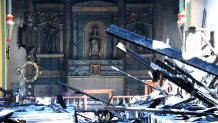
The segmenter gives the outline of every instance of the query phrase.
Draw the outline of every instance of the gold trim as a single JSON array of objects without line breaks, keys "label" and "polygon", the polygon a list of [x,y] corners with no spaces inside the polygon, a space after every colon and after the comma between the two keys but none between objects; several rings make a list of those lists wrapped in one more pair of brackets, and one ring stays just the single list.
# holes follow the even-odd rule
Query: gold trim
[{"label": "gold trim", "polygon": [[[2,28],[2,19],[4,18],[1,18],[0,23],[0,33],[1,31],[0,36],[0,62],[1,60],[0,65],[0,86],[2,86],[2,59],[3,61],[2,56],[2,49],[1,51],[2,47],[2,33],[3,35],[2,31],[3,33]],[[2,13],[1,9],[2,11],[2,1],[0,1],[0,17],[2,17],[1,13]],[[2,96],[1,93],[0,96]]]},{"label": "gold trim", "polygon": [[[37,79],[39,75],[39,68],[37,64],[31,61],[26,61],[26,63],[21,66],[20,69],[21,77],[27,82],[34,82],[36,79],[37,81]],[[35,75],[30,79],[26,78],[26,77],[25,74],[26,76],[24,69],[25,67],[26,69],[27,65],[32,65],[35,69]]]},{"label": "gold trim", "polygon": [[[4,87],[7,91],[7,81],[8,83],[7,79],[8,80],[7,76],[8,78],[7,73],[7,60],[6,56],[7,44],[6,37],[7,39],[7,34],[6,27],[7,29],[6,22],[5,20],[4,23],[4,27],[5,25],[4,32],[4,38],[5,36],[4,40],[5,38],[4,43],[5,41],[4,46],[5,47],[4,50],[5,48],[4,55],[5,56],[4,59],[5,65],[4,63],[5,67],[5,71],[4,69],[5,75],[4,73],[5,77],[4,83]],[[6,0],[3,1],[5,1],[4,4],[4,19],[6,19]]]}]

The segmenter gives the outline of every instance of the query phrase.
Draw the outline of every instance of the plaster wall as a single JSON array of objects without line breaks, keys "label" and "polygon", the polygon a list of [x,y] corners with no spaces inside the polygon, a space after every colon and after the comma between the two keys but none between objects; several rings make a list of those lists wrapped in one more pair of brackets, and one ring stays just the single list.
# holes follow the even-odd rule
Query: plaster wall
[{"label": "plaster wall", "polygon": [[24,4],[23,5],[22,1],[14,0],[12,0],[12,14],[14,17],[14,24],[10,42],[6,44],[10,47],[9,52],[9,59],[7,59],[7,89],[12,89],[13,84],[11,83],[22,81],[24,81],[21,76],[22,75],[17,75],[15,71],[17,71],[15,70],[26,62],[26,51],[25,49],[21,47],[19,49],[18,44],[18,28],[22,26],[23,22],[22,18],[23,16],[23,8],[22,8]]},{"label": "plaster wall", "polygon": [[18,28],[21,22],[19,18],[15,16],[15,25],[14,25],[12,34],[10,43],[8,43],[10,47],[9,55],[9,59],[7,60],[8,66],[8,71],[7,69],[8,75],[8,81],[7,85],[8,87],[6,88],[11,89],[11,86],[13,82],[23,81],[23,80],[21,76],[16,74],[15,72],[17,67],[19,67],[25,63],[26,61],[26,51],[23,47],[19,48],[17,43],[18,37]]},{"label": "plaster wall", "polygon": [[197,28],[201,28],[202,27],[203,17],[203,13],[204,9],[206,10],[205,17],[206,20],[204,28],[208,28],[206,29],[210,30],[205,32],[206,36],[206,37],[209,41],[210,32],[209,31],[216,31],[215,32],[214,36],[215,40],[215,51],[218,52],[218,41],[217,43],[218,35],[218,18],[217,14],[218,10],[218,1],[216,0],[192,0],[192,20],[191,25],[197,27]]},{"label": "plaster wall", "polygon": [[163,0],[162,4],[163,20],[163,32],[162,41],[167,42],[165,41],[169,40],[169,44],[174,48],[181,49],[182,43],[182,42],[181,38],[180,33],[177,27],[177,16],[179,8],[179,6],[178,1],[172,0],[167,0],[167,2],[164,2]]},{"label": "plaster wall", "polygon": [[218,52],[218,25],[217,21],[218,23],[218,18],[217,14],[218,10],[218,1],[216,0],[207,0],[206,5],[206,10],[207,14],[206,19],[206,27],[211,30],[214,30],[215,31],[214,36],[215,40],[214,38],[215,42],[215,50],[217,54]]},{"label": "plaster wall", "polygon": [[191,26],[195,26],[197,28],[201,28],[202,26],[203,16],[203,12],[206,6],[205,7],[207,0],[192,0],[192,11],[191,15],[192,13],[191,22]]}]

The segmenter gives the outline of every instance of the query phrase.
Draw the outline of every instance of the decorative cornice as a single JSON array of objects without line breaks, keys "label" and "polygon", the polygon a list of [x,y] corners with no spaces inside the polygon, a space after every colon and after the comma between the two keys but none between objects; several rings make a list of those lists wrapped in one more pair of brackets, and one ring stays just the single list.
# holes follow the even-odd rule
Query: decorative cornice
[{"label": "decorative cornice", "polygon": [[75,12],[109,12],[107,11],[113,12],[117,12],[118,10],[118,8],[116,6],[112,7],[78,7],[74,6],[76,7],[72,7],[72,11]]},{"label": "decorative cornice", "polygon": [[116,4],[108,2],[103,1],[99,1],[95,0],[97,1],[87,1],[78,3],[72,6],[77,7],[85,7],[83,6],[90,7],[94,7],[92,6],[98,7],[96,6],[100,7],[105,6],[109,7],[116,6]]},{"label": "decorative cornice", "polygon": [[51,22],[56,22],[60,24],[64,23],[63,22],[63,13],[61,12],[55,12],[50,11],[46,12],[37,12],[37,23],[40,24],[41,23],[50,21]]},{"label": "decorative cornice", "polygon": [[64,4],[36,4],[36,8],[38,9],[45,8],[59,8],[63,9],[64,8]]}]

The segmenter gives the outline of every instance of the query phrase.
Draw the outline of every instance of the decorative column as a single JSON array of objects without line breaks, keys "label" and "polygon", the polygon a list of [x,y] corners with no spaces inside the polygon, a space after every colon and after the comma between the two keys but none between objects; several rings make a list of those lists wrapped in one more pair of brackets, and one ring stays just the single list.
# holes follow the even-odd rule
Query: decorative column
[{"label": "decorative column", "polygon": [[6,53],[6,0],[1,0],[0,3],[0,30],[1,34],[0,32],[0,87],[5,88],[3,89],[7,89],[7,68]]},{"label": "decorative column", "polygon": [[154,22],[153,27],[154,25],[154,32],[152,36],[154,38],[156,39],[154,40],[162,40],[163,28],[163,18],[162,14],[163,16],[162,10],[163,12],[162,7],[162,1],[158,0],[154,0],[154,9],[153,7],[154,15]]},{"label": "decorative column", "polygon": [[65,26],[64,27],[65,29],[64,36],[65,34],[64,38],[65,36],[64,43],[64,49],[65,63],[67,63],[68,58],[71,58],[72,56],[72,49],[71,44],[72,46],[71,39],[71,29],[72,23],[71,25],[72,17],[72,7],[71,0],[65,0],[64,3],[64,22]]},{"label": "decorative column", "polygon": [[[125,28],[126,22],[125,23],[126,18],[125,20],[126,8],[126,0],[118,0],[118,25],[121,27]],[[123,51],[118,50],[117,52],[117,56],[118,58],[122,58],[125,59],[125,55],[126,57],[125,53],[121,52]],[[126,44],[127,43],[121,40],[122,43]],[[118,43],[120,40],[121,39],[118,39]]]},{"label": "decorative column", "polygon": [[73,39],[72,37],[73,41],[73,59],[77,59],[78,57],[78,47],[77,49],[78,45],[78,19],[76,14],[73,14]]},{"label": "decorative column", "polygon": [[[116,46],[118,42],[117,40],[119,39],[113,36],[112,39],[113,37],[113,43],[112,41],[113,45],[113,58],[116,58],[117,60],[117,53],[118,51]],[[117,24],[117,15],[112,14],[112,18],[111,16],[112,20],[112,23]]]}]

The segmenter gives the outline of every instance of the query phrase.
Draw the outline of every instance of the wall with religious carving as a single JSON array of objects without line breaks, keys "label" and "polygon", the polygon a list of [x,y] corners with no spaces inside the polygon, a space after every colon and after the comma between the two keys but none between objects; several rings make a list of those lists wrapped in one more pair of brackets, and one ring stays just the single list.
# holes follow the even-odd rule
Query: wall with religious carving
[{"label": "wall with religious carving", "polygon": [[[72,12],[73,16],[72,20],[73,22],[73,33],[73,45],[77,45],[73,50],[73,58],[84,59],[110,59],[112,58],[112,54],[113,46],[111,42],[108,42],[108,40],[112,40],[107,35],[105,31],[107,26],[112,23],[113,23],[113,17],[115,13],[116,15],[117,9],[116,5],[111,3],[100,1],[89,1],[87,2],[83,2],[72,5]],[[92,46],[94,33],[93,26],[97,27],[96,28],[96,38],[95,38],[99,44],[98,48],[93,48],[100,51],[95,51],[99,53],[97,54],[93,54]]]},{"label": "wall with religious carving", "polygon": [[83,31],[84,35],[83,34],[84,38],[83,37],[84,41],[84,59],[105,59],[106,55],[107,47],[107,38],[106,40],[107,36],[105,31],[106,29],[106,28],[103,23],[102,23],[99,21],[92,21],[88,23],[87,23]]},{"label": "wall with religious carving", "polygon": [[[75,1],[65,0],[61,2],[53,2],[34,0],[33,4],[34,6],[30,9],[34,16],[26,16],[27,21],[29,19],[33,22],[31,26],[27,24],[28,28],[34,30],[34,35],[29,39],[35,39],[30,42],[35,45],[31,46],[31,56],[32,60],[38,63],[41,73],[37,81],[34,82],[34,88],[33,92],[38,96],[42,96],[55,95],[64,91],[54,83],[57,81],[73,84],[75,81],[78,85],[82,81],[87,81],[89,77],[97,80],[102,83],[95,85],[89,87],[91,88],[99,85],[99,88],[114,87],[118,84],[123,87],[119,91],[125,94],[135,95],[144,93],[144,85],[111,69],[110,66],[113,65],[141,79],[151,79],[148,75],[148,69],[143,64],[123,53],[116,48],[116,44],[122,40],[114,37],[106,33],[105,30],[110,24],[116,24],[146,37],[154,39],[165,40],[169,37],[171,39],[177,39],[178,33],[176,31],[176,20],[177,14],[173,13],[175,9],[173,0],[168,3],[159,2],[159,0],[145,0],[135,1],[129,0],[109,1]],[[139,46],[123,41],[125,45],[138,53],[144,58],[151,60],[155,60],[156,54]],[[16,63],[25,63],[26,52],[16,49],[19,56],[14,52],[10,54],[15,57],[13,59],[19,59]],[[16,27],[23,26],[25,6],[18,6],[23,8],[22,13],[20,7],[20,16],[15,21],[20,22]],[[15,66],[10,66],[9,71],[13,73]],[[14,81],[16,77],[13,75],[9,80]],[[21,49],[30,47],[21,46]],[[77,86],[79,87],[86,86],[85,84]],[[111,85],[107,85],[108,80]],[[172,42],[177,46],[178,43]],[[15,50],[14,46],[11,50]],[[115,78],[110,80],[107,78]],[[15,63],[13,60],[11,64]],[[17,0],[18,2],[22,0]],[[118,78],[116,83],[116,78]]]}]

